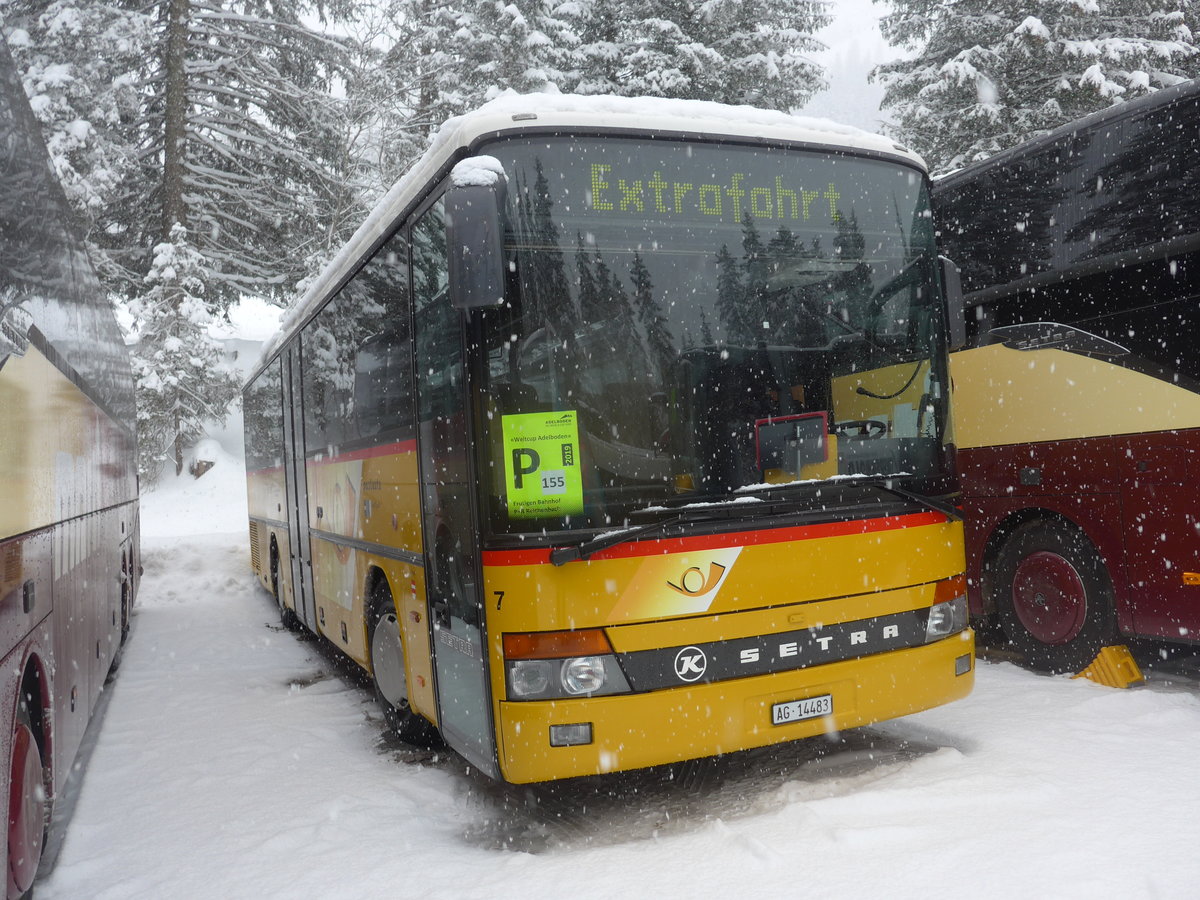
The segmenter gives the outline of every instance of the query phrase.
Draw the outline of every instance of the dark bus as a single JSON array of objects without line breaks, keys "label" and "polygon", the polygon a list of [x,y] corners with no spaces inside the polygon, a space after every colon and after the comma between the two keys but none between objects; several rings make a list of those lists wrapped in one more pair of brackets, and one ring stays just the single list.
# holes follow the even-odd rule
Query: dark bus
[{"label": "dark bus", "polygon": [[1200,480],[1200,354],[1196,350],[1200,308],[1200,175],[1194,162],[1200,139],[1200,83],[1188,82],[1100,112],[940,179],[934,189],[941,248],[962,267],[969,348],[952,356],[958,458],[965,500],[969,594],[973,615],[995,617],[1007,638],[1035,666],[1054,671],[1079,670],[1103,647],[1125,636],[1191,643],[1200,641],[1200,515],[1190,492]]}]

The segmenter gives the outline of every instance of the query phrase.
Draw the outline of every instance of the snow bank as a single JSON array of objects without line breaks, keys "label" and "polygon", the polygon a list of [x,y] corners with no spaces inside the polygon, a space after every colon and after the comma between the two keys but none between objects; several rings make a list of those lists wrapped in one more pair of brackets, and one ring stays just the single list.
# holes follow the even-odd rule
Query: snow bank
[{"label": "snow bank", "polygon": [[[248,534],[248,512],[243,454],[242,416],[239,407],[232,412],[223,429],[215,430],[186,455],[183,474],[175,477],[173,463],[168,463],[156,483],[143,491],[141,501],[142,535],[163,538],[212,533]],[[214,464],[198,479],[188,473],[194,462],[201,459]]]}]

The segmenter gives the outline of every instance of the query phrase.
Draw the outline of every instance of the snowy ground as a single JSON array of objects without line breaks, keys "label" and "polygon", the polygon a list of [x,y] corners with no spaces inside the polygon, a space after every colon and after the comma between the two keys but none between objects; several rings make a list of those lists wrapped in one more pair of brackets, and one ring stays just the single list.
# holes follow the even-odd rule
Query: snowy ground
[{"label": "snowy ground", "polygon": [[218,452],[217,466],[199,482],[185,478],[143,500],[146,570],[133,633],[57,869],[37,891],[39,898],[435,898],[686,897],[690,900],[747,896],[934,898],[1192,898],[1200,896],[1200,785],[1196,748],[1200,734],[1200,679],[1158,674],[1143,688],[1120,692],[1077,680],[1033,676],[1007,663],[980,662],[975,694],[958,704],[842,736],[693,764],[539,790],[503,790],[473,775],[454,756],[389,744],[368,692],[320,645],[279,630],[273,603],[249,574],[240,461]]}]

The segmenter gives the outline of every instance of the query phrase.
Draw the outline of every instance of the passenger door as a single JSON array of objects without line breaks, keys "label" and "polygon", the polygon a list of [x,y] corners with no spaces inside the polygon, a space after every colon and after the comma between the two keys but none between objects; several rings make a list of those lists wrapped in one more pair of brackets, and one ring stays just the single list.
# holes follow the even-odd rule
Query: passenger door
[{"label": "passenger door", "polygon": [[442,203],[438,201],[413,227],[412,258],[423,544],[426,592],[431,628],[440,730],[448,743],[483,772],[498,775],[488,676],[484,610],[481,601],[475,493],[469,439],[469,413],[462,314],[451,305],[448,288],[448,265]]},{"label": "passenger door", "polygon": [[296,615],[311,631],[317,632],[315,600],[312,588],[312,569],[308,514],[305,460],[300,354],[299,347],[294,347],[283,354],[284,460],[291,583]]}]

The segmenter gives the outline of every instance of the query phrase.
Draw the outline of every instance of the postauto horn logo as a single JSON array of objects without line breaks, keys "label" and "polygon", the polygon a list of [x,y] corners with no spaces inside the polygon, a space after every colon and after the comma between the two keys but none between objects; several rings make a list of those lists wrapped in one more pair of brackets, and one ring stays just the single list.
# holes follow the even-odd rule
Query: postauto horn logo
[{"label": "postauto horn logo", "polygon": [[695,597],[702,596],[715,589],[720,582],[726,570],[725,566],[715,562],[710,562],[708,575],[705,575],[699,566],[692,566],[685,570],[677,583],[668,581],[667,585],[674,590],[679,593]]}]

